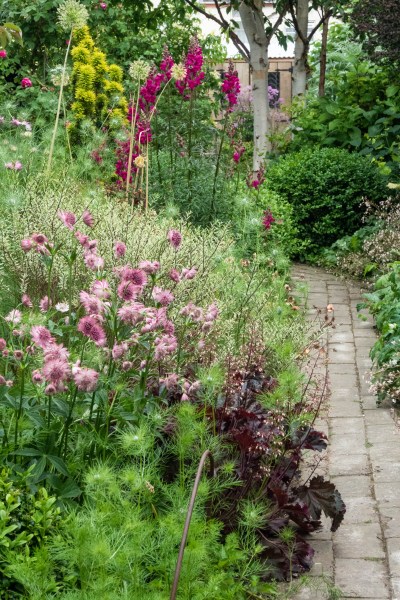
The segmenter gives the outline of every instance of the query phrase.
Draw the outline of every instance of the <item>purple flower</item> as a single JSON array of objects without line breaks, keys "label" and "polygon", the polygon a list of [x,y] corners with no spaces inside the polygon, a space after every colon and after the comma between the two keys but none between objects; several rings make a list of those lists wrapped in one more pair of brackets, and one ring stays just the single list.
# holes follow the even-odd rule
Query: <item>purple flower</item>
[{"label": "purple flower", "polygon": [[229,60],[229,65],[228,72],[225,74],[221,89],[225,95],[228,102],[228,110],[232,111],[233,107],[238,103],[238,96],[240,92],[240,84],[237,71],[235,70],[233,62]]},{"label": "purple flower", "polygon": [[202,70],[203,62],[202,48],[199,45],[197,37],[192,37],[190,45],[185,61],[186,77],[182,80],[176,81],[175,84],[178,91],[185,99],[189,99],[192,90],[201,85],[205,75]]},{"label": "purple flower", "polygon": [[270,229],[273,222],[275,222],[275,219],[272,214],[270,210],[266,210],[264,213],[263,220],[262,218],[262,223],[266,231]]}]

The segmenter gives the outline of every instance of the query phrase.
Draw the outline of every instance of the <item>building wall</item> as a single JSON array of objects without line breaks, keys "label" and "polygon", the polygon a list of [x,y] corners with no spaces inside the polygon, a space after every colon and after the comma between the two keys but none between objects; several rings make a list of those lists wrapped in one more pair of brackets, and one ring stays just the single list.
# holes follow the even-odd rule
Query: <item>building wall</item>
[{"label": "building wall", "polygon": [[[283,100],[285,104],[290,104],[292,95],[292,84],[291,73],[289,70],[293,64],[293,58],[271,58],[269,61],[269,73],[272,74],[279,73],[279,86],[280,96]],[[252,85],[251,76],[249,65],[245,60],[234,59],[233,62],[237,71],[242,89],[248,86]],[[225,62],[226,63],[215,66],[217,71],[227,71],[229,63]]]}]

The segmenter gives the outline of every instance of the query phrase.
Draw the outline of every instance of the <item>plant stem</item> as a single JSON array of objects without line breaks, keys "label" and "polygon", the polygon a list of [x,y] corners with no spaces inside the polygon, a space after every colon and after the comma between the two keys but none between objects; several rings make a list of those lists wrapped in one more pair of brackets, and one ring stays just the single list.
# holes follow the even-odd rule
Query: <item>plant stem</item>
[{"label": "plant stem", "polygon": [[[131,127],[130,132],[130,139],[128,164],[126,186],[126,201],[129,202],[129,187],[131,175],[132,163],[133,150],[135,130],[136,124],[136,117],[137,113],[140,94],[140,78],[138,81],[137,99],[136,97],[135,111],[132,110]],[[133,102],[132,104],[132,108],[133,110]]]},{"label": "plant stem", "polygon": [[18,439],[18,435],[19,421],[22,414],[22,407],[24,391],[25,375],[25,366],[21,364],[21,377],[20,394],[20,398],[19,405],[16,417],[15,430],[14,440],[15,450],[17,447]]},{"label": "plant stem", "polygon": [[215,207],[215,202],[216,188],[217,180],[219,172],[222,153],[223,144],[225,136],[228,119],[228,113],[226,113],[223,130],[222,132],[217,159],[215,173],[214,177],[212,197],[211,204],[211,216],[213,215]]},{"label": "plant stem", "polygon": [[187,175],[188,187],[188,198],[190,202],[192,195],[191,192],[192,169],[191,167],[192,143],[193,116],[194,93],[193,90],[190,97],[189,115],[188,130],[188,171]]},{"label": "plant stem", "polygon": [[149,144],[147,144],[146,147],[146,187],[145,206],[145,211],[147,214],[148,208],[148,200],[149,196],[148,192],[149,192],[148,188],[149,184]]},{"label": "plant stem", "polygon": [[47,174],[50,172],[55,143],[57,132],[63,92],[65,76],[66,69],[69,52],[72,41],[73,29],[72,29],[70,34],[69,41],[66,52],[64,61],[59,94],[58,103],[55,122],[49,153],[48,161],[47,166]]}]

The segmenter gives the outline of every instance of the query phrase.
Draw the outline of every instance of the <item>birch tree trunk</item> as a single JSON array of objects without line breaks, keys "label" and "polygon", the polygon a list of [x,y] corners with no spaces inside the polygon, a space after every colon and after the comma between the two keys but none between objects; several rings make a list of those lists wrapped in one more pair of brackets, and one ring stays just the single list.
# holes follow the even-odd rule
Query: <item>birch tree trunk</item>
[{"label": "birch tree trunk", "polygon": [[252,75],[252,80],[254,141],[253,164],[253,172],[256,173],[265,159],[265,154],[270,148],[270,143],[267,137],[269,133],[268,126],[268,115],[269,111],[268,92],[268,50],[269,40],[266,34],[263,13],[263,0],[255,0],[252,9],[242,1],[239,7],[239,11],[244,30],[249,43],[250,55],[250,67]]},{"label": "birch tree trunk", "polygon": [[329,24],[329,17],[327,17],[323,24],[322,38],[321,42],[320,61],[319,89],[319,97],[323,97],[325,94],[326,70],[327,60],[327,47]]},{"label": "birch tree trunk", "polygon": [[307,85],[307,55],[308,49],[305,45],[304,40],[307,40],[308,30],[309,8],[309,4],[308,0],[297,0],[296,5],[296,18],[298,23],[298,27],[302,35],[301,36],[296,32],[295,43],[294,60],[292,80],[293,80],[292,95],[294,97],[305,94]]}]

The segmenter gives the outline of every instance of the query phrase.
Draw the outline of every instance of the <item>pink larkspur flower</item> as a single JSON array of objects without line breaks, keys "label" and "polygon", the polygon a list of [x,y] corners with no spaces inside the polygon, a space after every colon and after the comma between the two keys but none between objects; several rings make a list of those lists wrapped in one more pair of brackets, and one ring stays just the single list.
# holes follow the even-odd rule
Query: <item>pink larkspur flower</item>
[{"label": "pink larkspur flower", "polygon": [[58,215],[59,218],[62,222],[68,229],[73,230],[73,228],[76,223],[76,215],[73,213],[69,211],[60,211],[59,210]]},{"label": "pink larkspur flower", "polygon": [[32,87],[32,83],[30,79],[26,77],[21,80],[21,87],[24,89],[31,87]]},{"label": "pink larkspur flower", "polygon": [[152,292],[152,297],[155,301],[163,306],[166,306],[171,303],[174,299],[174,298],[173,294],[169,291],[155,286]]},{"label": "pink larkspur flower", "polygon": [[44,348],[55,341],[50,331],[46,327],[39,325],[31,327],[31,336],[34,343],[39,347]]},{"label": "pink larkspur flower", "polygon": [[176,230],[170,230],[167,235],[168,240],[173,248],[178,249],[181,244],[182,240],[182,236],[180,232]]},{"label": "pink larkspur flower", "polygon": [[116,241],[114,245],[114,254],[117,259],[124,257],[126,253],[126,246],[123,242],[119,241]]},{"label": "pink larkspur flower", "polygon": [[80,368],[76,369],[73,375],[73,380],[79,391],[90,392],[94,391],[97,386],[99,375],[99,373],[93,369],[82,367]]},{"label": "pink larkspur flower", "polygon": [[93,228],[94,224],[94,219],[91,213],[87,209],[83,212],[82,217],[82,219],[85,224],[86,225],[91,228]]},{"label": "pink larkspur flower", "polygon": [[81,318],[79,322],[77,327],[78,331],[93,341],[96,345],[100,346],[104,346],[106,341],[106,337],[104,329],[97,323],[96,319],[92,316],[86,316]]}]

